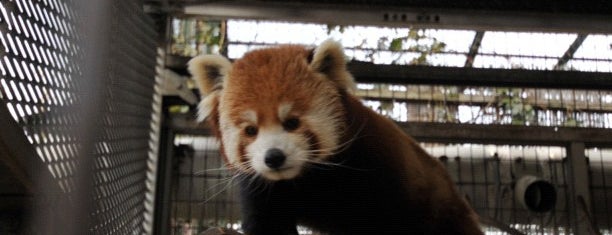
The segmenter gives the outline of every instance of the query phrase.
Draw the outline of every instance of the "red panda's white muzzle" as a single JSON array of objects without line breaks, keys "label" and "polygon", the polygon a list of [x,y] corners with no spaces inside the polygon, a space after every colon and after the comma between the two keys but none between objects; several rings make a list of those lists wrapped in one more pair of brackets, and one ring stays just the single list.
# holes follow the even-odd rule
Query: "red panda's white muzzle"
[{"label": "red panda's white muzzle", "polygon": [[269,180],[286,180],[293,179],[301,173],[305,163],[308,161],[308,144],[303,135],[286,132],[279,127],[277,128],[259,130],[260,131],[255,141],[248,145],[246,149],[247,155],[250,159],[250,163],[253,170],[261,176]]}]

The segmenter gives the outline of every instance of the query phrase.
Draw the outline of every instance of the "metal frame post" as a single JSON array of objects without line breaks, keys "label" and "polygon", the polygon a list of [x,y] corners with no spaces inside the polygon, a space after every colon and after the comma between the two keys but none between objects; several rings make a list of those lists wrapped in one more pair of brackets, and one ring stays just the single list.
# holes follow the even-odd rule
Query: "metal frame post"
[{"label": "metal frame post", "polygon": [[590,221],[592,211],[590,193],[587,161],[585,155],[585,144],[581,142],[572,142],[567,147],[568,164],[566,169],[568,172],[568,187],[569,185],[571,199],[570,200],[570,213],[574,234],[580,235],[595,234]]}]

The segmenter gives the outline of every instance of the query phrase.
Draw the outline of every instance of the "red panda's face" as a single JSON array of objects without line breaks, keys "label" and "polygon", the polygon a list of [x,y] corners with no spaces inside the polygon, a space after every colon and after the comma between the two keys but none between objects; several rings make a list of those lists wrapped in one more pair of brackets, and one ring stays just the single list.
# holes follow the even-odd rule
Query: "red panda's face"
[{"label": "red panda's face", "polygon": [[220,133],[224,154],[230,166],[243,173],[256,174],[270,180],[286,180],[296,178],[310,164],[324,162],[338,150],[345,126],[344,112],[340,97],[340,89],[347,89],[330,77],[340,74],[353,80],[345,71],[343,58],[340,58],[342,73],[334,70],[333,51],[315,52],[299,46],[284,46],[282,47],[259,50],[248,53],[241,59],[235,61],[226,71],[222,89],[218,93],[217,102],[207,102],[218,103],[216,109],[218,117],[217,127]]}]

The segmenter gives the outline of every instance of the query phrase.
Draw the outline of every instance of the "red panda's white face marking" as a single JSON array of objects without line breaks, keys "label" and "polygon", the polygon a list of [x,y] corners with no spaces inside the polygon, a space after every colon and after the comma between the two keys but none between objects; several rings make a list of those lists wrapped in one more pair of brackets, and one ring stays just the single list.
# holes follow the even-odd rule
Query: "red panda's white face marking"
[{"label": "red panda's white face marking", "polygon": [[[308,160],[308,142],[299,134],[294,134],[286,131],[280,126],[261,128],[255,141],[247,146],[247,154],[250,158],[250,162],[253,169],[267,179],[274,180],[291,179],[298,175],[302,170],[303,166]],[[271,158],[270,151],[276,151],[277,149],[281,159],[274,160],[276,165],[269,163]]]},{"label": "red panda's white face marking", "polygon": [[[308,160],[308,152],[309,146],[300,133],[293,133],[300,126],[299,119],[293,116],[289,116],[292,108],[291,103],[281,103],[278,107],[277,115],[280,123],[275,123],[257,129],[257,136],[255,140],[246,147],[247,156],[250,157],[250,164],[254,171],[269,179],[274,180],[290,179],[296,176],[300,173],[303,166]],[[269,151],[276,151],[278,156],[272,156]]]},{"label": "red panda's white face marking", "polygon": [[278,110],[278,116],[280,120],[284,120],[288,117],[290,110],[291,112],[292,105],[291,103],[283,103],[279,105]]},{"label": "red panda's white face marking", "polygon": [[[207,94],[200,105],[213,108],[200,107],[200,113],[210,114],[222,142],[223,153],[229,165],[242,173],[259,175],[269,180],[288,180],[299,176],[309,164],[323,162],[338,150],[346,124],[340,93],[351,89],[352,78],[345,68],[345,62],[340,45],[334,42],[327,41],[314,51],[300,46],[284,46],[253,51],[231,64],[231,68],[214,68],[230,64],[216,58],[207,59],[199,65],[199,56],[191,61],[189,69],[196,79],[201,79],[201,93]],[[209,87],[216,87],[205,82],[216,82],[223,80],[221,90],[205,90]]]},{"label": "red panda's white face marking", "polygon": [[258,121],[257,120],[257,113],[253,110],[247,110],[243,112],[241,116],[242,121],[243,121],[248,124],[252,125],[256,125]]},{"label": "red panda's white face marking", "polygon": [[[249,171],[248,167],[240,162],[240,160],[245,154],[239,152],[239,147],[241,131],[242,128],[240,126],[236,126],[227,115],[227,113],[219,112],[219,131],[221,132],[222,150],[228,164],[233,167],[237,168],[239,170],[247,172]],[[219,108],[221,108],[223,104],[219,104]]]},{"label": "red panda's white face marking", "polygon": [[[304,110],[297,109],[299,105],[292,106],[292,102],[281,102],[267,101],[255,102],[251,105],[258,108],[239,112],[239,119],[231,118],[234,116],[230,110],[225,110],[224,107],[239,104],[247,104],[242,101],[235,101],[231,99],[221,99],[220,106],[220,128],[226,156],[230,165],[243,172],[258,174],[269,180],[284,180],[291,179],[297,176],[310,164],[323,161],[332,154],[336,147],[342,134],[342,111],[335,93],[330,91],[331,96],[325,95],[311,99],[306,99],[308,108]],[[279,150],[283,157],[279,165],[271,165],[269,153],[272,150]],[[238,120],[235,124],[232,120]]]}]

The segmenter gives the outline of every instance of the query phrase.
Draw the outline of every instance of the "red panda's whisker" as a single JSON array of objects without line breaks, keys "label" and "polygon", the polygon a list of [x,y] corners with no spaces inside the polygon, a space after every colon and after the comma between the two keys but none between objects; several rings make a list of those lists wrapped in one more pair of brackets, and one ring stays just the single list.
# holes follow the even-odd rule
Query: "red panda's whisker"
[{"label": "red panda's whisker", "polygon": [[[347,141],[347,142],[339,144],[333,147],[327,148],[321,148],[309,150],[310,151],[314,152],[317,151],[323,153],[333,153],[341,147],[344,147],[350,144],[351,141]],[[319,142],[312,143],[309,147],[320,146],[323,144],[334,144],[332,143],[325,142],[321,141],[317,141]],[[308,140],[313,140],[311,139],[315,137],[309,137]]]},{"label": "red panda's whisker", "polygon": [[[250,165],[250,160],[243,162],[233,163],[233,165],[238,171],[242,171],[245,173],[255,173],[254,168],[253,170],[251,163]],[[238,157],[243,158],[249,159],[248,156],[249,155],[242,155]]]},{"label": "red panda's whisker", "polygon": [[226,171],[230,170],[228,168],[224,166],[225,167],[216,168],[206,169],[194,172],[194,175],[202,175],[209,172]]},{"label": "red panda's whisker", "polygon": [[210,191],[216,189],[218,189],[220,185],[225,185],[225,186],[211,196],[198,203],[202,205],[205,204],[219,195],[223,192],[225,191],[234,184],[234,179],[235,179],[241,175],[242,174],[236,174],[223,178],[221,178],[219,182],[209,187],[203,192],[205,195]]},{"label": "red panda's whisker", "polygon": [[343,164],[345,162],[337,163],[330,162],[324,161],[317,161],[309,159],[298,159],[301,161],[309,163],[316,166],[317,165],[330,166],[337,167],[354,170],[363,171],[369,171],[369,169],[364,169],[352,167],[347,166]]},{"label": "red panda's whisker", "polygon": [[[264,191],[269,188],[269,186],[272,184],[267,180],[263,180],[257,174],[253,174],[252,176],[251,174],[248,180],[249,180],[248,186],[246,187],[250,188],[249,194],[250,193],[259,193],[260,191]],[[255,186],[251,186],[254,184],[256,184]]]},{"label": "red panda's whisker", "polygon": [[[318,154],[325,153],[329,155],[334,155],[338,153],[342,152],[350,147],[353,142],[358,139],[365,137],[360,135],[365,126],[365,122],[360,125],[360,126],[355,133],[351,138],[342,143],[337,144],[333,147],[329,148],[324,148],[312,150],[307,151],[310,153]],[[324,142],[319,141],[314,145],[322,146],[320,145]],[[308,140],[310,140],[314,137],[309,137]],[[353,125],[352,123],[348,126]],[[354,123],[356,122],[351,122]],[[309,146],[312,147],[314,146]],[[317,151],[319,152],[314,152]]]},{"label": "red panda's whisker", "polygon": [[204,194],[207,194],[207,192],[213,189],[217,188],[217,186],[224,184],[223,188],[209,197],[204,200],[198,203],[202,205],[207,203],[211,200],[218,196],[232,186],[233,186],[234,180],[235,179],[240,176],[240,174],[236,174],[232,176],[222,180],[222,182],[216,184],[210,187],[206,190],[205,189]]},{"label": "red panda's whisker", "polygon": [[231,176],[219,179],[219,182],[216,183],[208,187],[209,188],[204,191],[204,193],[210,192],[208,191],[215,189],[220,185],[225,184],[229,182],[231,182],[232,178],[233,178],[236,176],[234,175]]},{"label": "red panda's whisker", "polygon": [[[354,141],[359,138],[356,134],[354,137],[348,140],[343,143],[337,144],[336,146],[328,148],[322,148],[311,150],[307,150],[309,151],[307,152],[320,154],[321,153],[326,153],[329,155],[334,155],[345,150],[349,148]],[[314,145],[320,145],[325,142],[323,142],[320,141]]]}]

